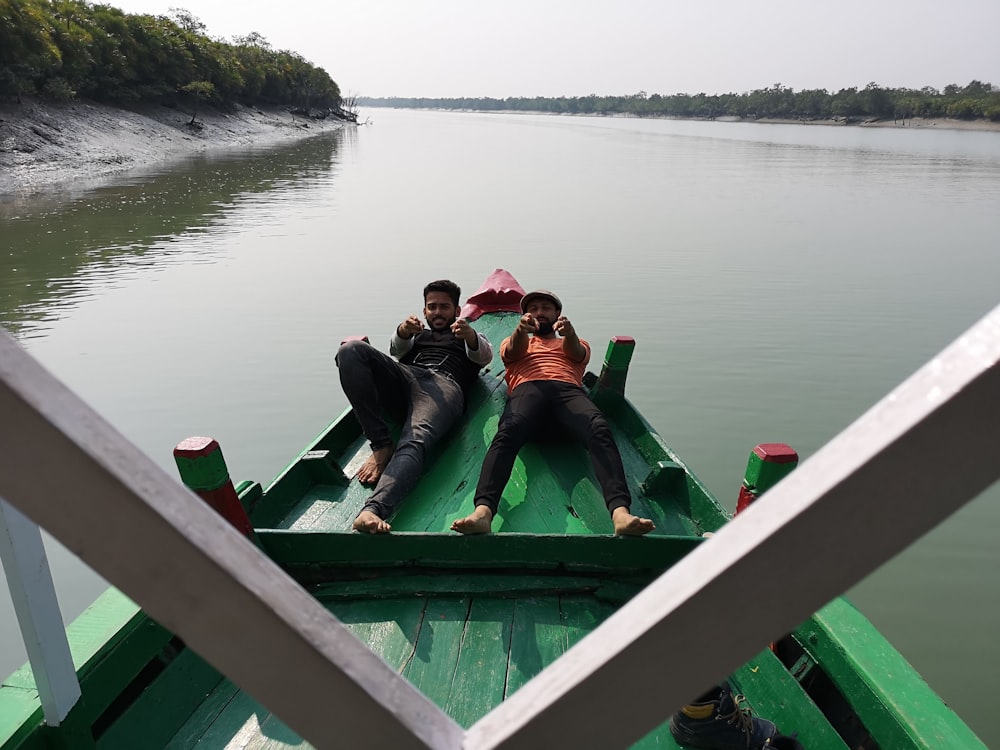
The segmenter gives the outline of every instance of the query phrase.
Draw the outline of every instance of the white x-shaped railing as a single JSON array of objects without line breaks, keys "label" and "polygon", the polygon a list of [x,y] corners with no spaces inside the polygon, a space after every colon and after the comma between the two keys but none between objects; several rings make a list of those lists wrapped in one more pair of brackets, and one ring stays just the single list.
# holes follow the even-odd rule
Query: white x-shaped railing
[{"label": "white x-shaped railing", "polygon": [[996,309],[703,545],[684,558],[537,677],[466,731],[359,642],[326,610],[232,527],[138,450],[21,349],[7,334],[0,335],[0,495],[45,529],[317,748],[517,748],[547,750],[553,746],[627,747],[664,721],[674,709],[757,653],[765,642],[791,629],[1000,479],[1000,308]]}]

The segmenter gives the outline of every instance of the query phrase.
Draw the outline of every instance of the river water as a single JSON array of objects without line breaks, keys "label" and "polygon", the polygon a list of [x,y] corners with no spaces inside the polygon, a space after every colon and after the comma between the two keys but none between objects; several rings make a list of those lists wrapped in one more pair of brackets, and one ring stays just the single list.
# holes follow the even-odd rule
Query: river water
[{"label": "river water", "polygon": [[[235,479],[268,480],[345,406],[332,356],[346,335],[367,334],[383,345],[397,321],[420,310],[423,282],[448,276],[471,294],[494,267],[508,268],[525,286],[556,289],[577,329],[600,353],[613,334],[637,338],[628,396],[725,504],[733,508],[749,450],[758,442],[787,441],[805,459],[1000,301],[1000,133],[491,114],[370,110],[372,124],[270,149],[210,154],[109,182],[27,199],[0,196],[0,324],[148,454],[172,471],[171,447],[186,435],[208,434],[220,439]],[[993,488],[848,593],[988,744],[1000,746],[989,681],[1000,660],[1000,590],[995,530],[1000,527],[1000,488]],[[76,616],[104,584],[57,543],[47,540],[65,618]],[[6,674],[25,660],[8,597],[0,592],[0,673]],[[949,471],[947,466],[914,465],[913,471]]]}]

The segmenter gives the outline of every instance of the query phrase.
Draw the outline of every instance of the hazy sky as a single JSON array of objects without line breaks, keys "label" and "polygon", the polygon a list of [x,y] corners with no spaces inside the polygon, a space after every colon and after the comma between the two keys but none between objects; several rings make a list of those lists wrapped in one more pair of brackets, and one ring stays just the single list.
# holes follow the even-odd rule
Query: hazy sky
[{"label": "hazy sky", "polygon": [[171,7],[185,8],[206,24],[208,35],[227,39],[256,30],[276,48],[291,50],[328,71],[345,95],[450,97],[467,96],[545,96],[646,93],[738,93],[781,83],[794,89],[862,87],[872,80],[886,87],[942,87],[975,79],[1000,85],[1000,0],[683,0],[507,0],[498,3],[473,0],[241,0],[105,0],[129,13],[168,14]]}]

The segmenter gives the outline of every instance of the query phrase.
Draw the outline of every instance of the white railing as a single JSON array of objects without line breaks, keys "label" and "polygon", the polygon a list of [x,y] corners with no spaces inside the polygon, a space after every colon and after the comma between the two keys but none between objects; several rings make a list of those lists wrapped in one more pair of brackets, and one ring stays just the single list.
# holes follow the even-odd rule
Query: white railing
[{"label": "white railing", "polygon": [[[679,705],[753,656],[764,642],[795,627],[826,602],[842,593],[1000,478],[1000,312],[997,308],[753,505],[654,582],[567,653],[466,732],[353,637],[336,619],[226,522],[146,457],[2,333],[0,338],[0,493],[316,747],[546,748],[553,746],[627,747],[657,726]],[[608,709],[624,685],[628,687],[627,720]],[[648,666],[652,659],[669,665],[669,676]],[[781,586],[756,586],[748,582],[780,579]]]}]

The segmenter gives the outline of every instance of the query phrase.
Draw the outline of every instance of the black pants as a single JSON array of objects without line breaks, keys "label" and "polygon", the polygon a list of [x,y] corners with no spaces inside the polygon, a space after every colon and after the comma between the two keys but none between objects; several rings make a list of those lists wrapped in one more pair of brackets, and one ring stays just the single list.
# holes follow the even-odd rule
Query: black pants
[{"label": "black pants", "polygon": [[510,477],[515,459],[521,447],[555,424],[562,427],[587,447],[592,466],[610,513],[619,507],[630,508],[631,500],[621,457],[605,418],[581,387],[559,381],[529,381],[518,386],[511,394],[499,422],[498,430],[485,456],[474,500],[476,506],[485,505],[496,515],[501,495]]}]

